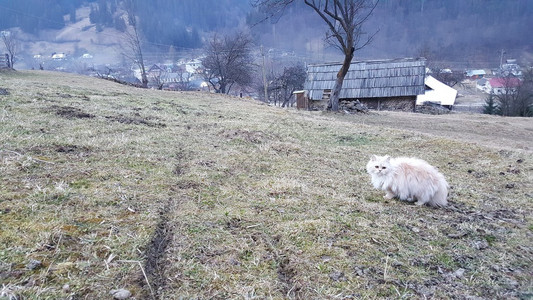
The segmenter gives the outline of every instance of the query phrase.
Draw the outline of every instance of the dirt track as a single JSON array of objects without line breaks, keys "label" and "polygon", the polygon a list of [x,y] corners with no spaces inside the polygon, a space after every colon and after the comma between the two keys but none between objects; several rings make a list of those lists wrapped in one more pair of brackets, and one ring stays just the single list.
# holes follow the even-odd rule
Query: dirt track
[{"label": "dirt track", "polygon": [[533,152],[533,118],[522,118],[502,117],[478,114],[465,114],[429,115],[409,113],[387,112],[370,112],[372,113],[358,115],[353,118],[353,122],[369,125],[378,125],[398,129],[413,131],[431,135],[440,136],[477,144],[494,148],[510,150],[520,150],[529,152]]}]

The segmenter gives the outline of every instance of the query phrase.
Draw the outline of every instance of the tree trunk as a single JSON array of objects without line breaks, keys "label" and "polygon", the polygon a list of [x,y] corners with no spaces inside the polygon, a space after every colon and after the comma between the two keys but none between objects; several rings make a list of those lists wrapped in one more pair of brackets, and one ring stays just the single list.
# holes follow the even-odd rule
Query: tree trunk
[{"label": "tree trunk", "polygon": [[148,86],[148,79],[145,71],[143,67],[141,76],[142,80],[142,86],[145,88],[149,87]]},{"label": "tree trunk", "polygon": [[345,54],[345,56],[342,67],[337,74],[337,76],[330,100],[328,104],[328,108],[329,108],[333,111],[339,111],[339,100],[340,94],[343,84],[344,79],[349,69],[351,62],[353,58],[353,48]]},{"label": "tree trunk", "polygon": [[9,68],[14,69],[14,66],[15,58],[13,54],[7,55],[7,54],[5,55],[9,58],[8,59]]}]

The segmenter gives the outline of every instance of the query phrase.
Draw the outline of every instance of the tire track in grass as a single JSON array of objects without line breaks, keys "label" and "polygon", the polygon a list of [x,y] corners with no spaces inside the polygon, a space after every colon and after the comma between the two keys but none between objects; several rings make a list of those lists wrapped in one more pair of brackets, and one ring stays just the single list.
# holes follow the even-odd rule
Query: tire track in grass
[{"label": "tire track in grass", "polygon": [[[159,214],[159,220],[150,241],[146,246],[145,255],[144,269],[140,284],[144,288],[142,299],[159,299],[166,287],[168,282],[168,278],[167,274],[169,265],[166,258],[169,246],[171,246],[175,233],[171,218],[172,213],[178,209],[179,202],[171,197],[160,207]],[[184,164],[186,154],[181,150],[175,156],[177,163],[171,173],[179,177],[182,176],[187,172],[187,168]]]},{"label": "tire track in grass", "polygon": [[173,227],[169,220],[169,213],[176,209],[175,201],[172,199],[168,199],[168,200],[159,211],[159,221],[156,227],[153,235],[145,251],[144,273],[141,279],[141,284],[144,288],[144,292],[143,299],[158,299],[160,293],[166,288],[168,276],[166,274],[167,265],[165,261],[166,252],[173,239],[174,235]]}]

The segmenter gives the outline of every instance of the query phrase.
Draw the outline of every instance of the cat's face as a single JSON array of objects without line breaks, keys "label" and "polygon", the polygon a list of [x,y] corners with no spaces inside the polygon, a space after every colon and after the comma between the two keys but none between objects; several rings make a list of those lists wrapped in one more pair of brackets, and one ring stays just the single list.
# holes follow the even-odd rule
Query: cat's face
[{"label": "cat's face", "polygon": [[380,176],[385,176],[389,173],[391,169],[390,158],[389,156],[379,156],[373,155],[367,165],[367,172],[370,174],[374,174]]}]

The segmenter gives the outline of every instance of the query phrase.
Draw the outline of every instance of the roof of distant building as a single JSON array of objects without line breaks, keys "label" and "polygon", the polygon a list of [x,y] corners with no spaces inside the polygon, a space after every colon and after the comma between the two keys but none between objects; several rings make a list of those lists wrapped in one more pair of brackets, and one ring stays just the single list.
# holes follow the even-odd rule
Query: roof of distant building
[{"label": "roof of distant building", "polygon": [[[343,84],[340,94],[340,98],[364,98],[387,97],[412,96],[424,94],[425,59],[421,58],[402,58],[398,59],[363,61],[358,61],[352,62]],[[342,64],[340,63],[331,63],[327,64],[308,65],[307,78],[303,88],[309,92],[309,98],[315,100],[322,99],[325,91],[334,87],[337,74]]]},{"label": "roof of distant building", "polygon": [[520,86],[521,82],[518,78],[513,77],[509,78],[503,78],[498,77],[494,78],[490,78],[489,82],[492,88],[514,87]]}]

